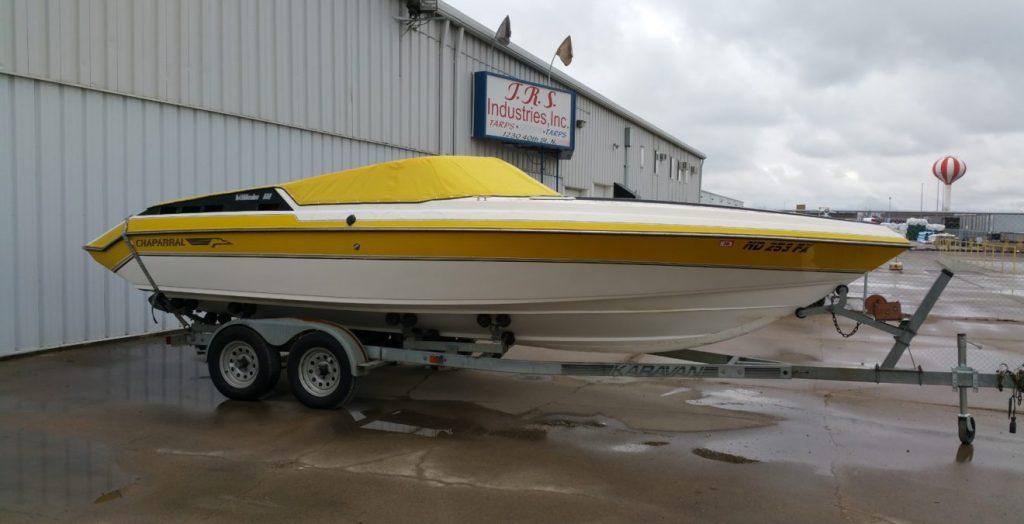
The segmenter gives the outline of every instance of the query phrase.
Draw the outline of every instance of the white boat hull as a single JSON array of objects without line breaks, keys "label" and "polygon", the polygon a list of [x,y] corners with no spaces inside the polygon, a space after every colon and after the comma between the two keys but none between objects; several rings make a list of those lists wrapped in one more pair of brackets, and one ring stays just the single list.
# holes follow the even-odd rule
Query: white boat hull
[{"label": "white boat hull", "polygon": [[[477,314],[509,314],[517,343],[559,349],[620,352],[654,352],[694,347],[738,336],[792,313],[794,309],[820,299],[836,286],[857,279],[856,273],[632,264],[473,260],[411,260],[226,256],[143,256],[143,261],[162,291],[172,297],[199,299],[205,308],[215,310],[231,302],[258,304],[257,316],[293,316],[332,319],[355,329],[396,331],[384,323],[385,313],[416,313],[421,328],[436,329],[443,336],[485,339],[490,333],[476,324]],[[140,289],[149,290],[150,286],[135,260],[127,262],[116,272]]]}]

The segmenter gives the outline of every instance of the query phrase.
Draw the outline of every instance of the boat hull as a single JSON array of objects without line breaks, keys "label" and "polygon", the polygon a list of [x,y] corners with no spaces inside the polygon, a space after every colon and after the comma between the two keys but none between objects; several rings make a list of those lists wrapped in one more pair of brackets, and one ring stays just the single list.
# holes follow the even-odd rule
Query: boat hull
[{"label": "boat hull", "polygon": [[[562,349],[594,351],[658,352],[698,346],[744,334],[818,300],[840,284],[847,284],[907,249],[907,242],[889,230],[872,225],[777,213],[676,204],[543,197],[533,198],[479,197],[412,202],[302,205],[281,188],[234,195],[244,201],[273,197],[290,211],[208,209],[209,197],[156,207],[115,227],[85,247],[97,262],[145,290],[152,288],[137,262],[141,259],[159,287],[167,296],[198,299],[200,311],[226,311],[231,303],[256,305],[254,316],[292,316],[333,320],[352,328],[379,331],[397,330],[385,322],[387,313],[416,313],[420,327],[449,337],[486,338],[492,334],[477,324],[478,314],[508,314],[517,343]],[[234,204],[220,196],[216,206]]]},{"label": "boat hull", "polygon": [[[201,308],[216,311],[233,302],[258,305],[256,317],[292,316],[330,319],[355,329],[396,331],[385,323],[386,313],[416,313],[420,327],[438,330],[441,336],[487,338],[490,332],[476,324],[477,314],[509,314],[518,343],[558,349],[621,352],[653,352],[694,347],[734,337],[756,329],[822,297],[838,285],[854,281],[860,274],[851,272],[611,263],[487,260],[426,260],[237,256],[174,256],[146,255],[141,258],[163,292],[169,296],[201,300]],[[151,288],[137,263],[131,259],[118,268],[116,273],[144,291]]]}]

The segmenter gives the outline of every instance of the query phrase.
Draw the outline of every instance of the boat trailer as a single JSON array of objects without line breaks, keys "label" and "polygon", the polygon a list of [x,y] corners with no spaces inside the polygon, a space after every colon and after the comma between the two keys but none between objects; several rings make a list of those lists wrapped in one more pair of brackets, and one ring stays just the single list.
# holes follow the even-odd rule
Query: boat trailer
[{"label": "boat trailer", "polygon": [[240,317],[221,324],[190,323],[184,333],[167,337],[168,345],[193,345],[208,364],[212,380],[222,394],[232,399],[253,400],[260,398],[276,385],[282,369],[286,367],[292,392],[303,403],[312,408],[337,408],[351,399],[359,381],[378,367],[397,363],[509,373],[601,377],[756,379],[796,379],[950,387],[959,394],[958,437],[963,444],[972,444],[976,433],[975,421],[968,411],[968,391],[983,388],[1011,389],[1011,406],[1024,390],[1024,367],[1014,372],[1005,368],[996,373],[982,373],[968,365],[968,341],[965,334],[956,335],[957,366],[947,371],[925,371],[919,366],[912,369],[895,367],[954,274],[944,269],[914,313],[892,324],[847,307],[848,286],[839,286],[828,303],[798,309],[795,314],[801,318],[821,314],[842,316],[893,335],[894,344],[882,362],[872,367],[840,367],[801,365],[687,349],[656,354],[679,359],[686,363],[572,363],[503,359],[511,340],[496,326],[491,341],[434,340],[419,336],[408,321],[398,348],[388,344],[364,344],[357,332],[327,321],[286,318],[257,319]]}]

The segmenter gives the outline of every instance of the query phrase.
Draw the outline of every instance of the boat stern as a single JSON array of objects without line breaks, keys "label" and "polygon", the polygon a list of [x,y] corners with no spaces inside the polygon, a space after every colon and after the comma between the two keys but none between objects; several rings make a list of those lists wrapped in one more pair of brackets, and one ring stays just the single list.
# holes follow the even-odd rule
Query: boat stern
[{"label": "boat stern", "polygon": [[131,251],[125,243],[122,235],[125,228],[125,222],[123,221],[82,247],[96,262],[112,272],[116,273],[118,269],[131,259]]}]

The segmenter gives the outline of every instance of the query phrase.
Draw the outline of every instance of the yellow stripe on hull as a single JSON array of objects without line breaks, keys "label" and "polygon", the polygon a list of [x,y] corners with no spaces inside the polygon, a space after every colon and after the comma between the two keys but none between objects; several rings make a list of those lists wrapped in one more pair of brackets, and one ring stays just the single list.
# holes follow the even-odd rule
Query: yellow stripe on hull
[{"label": "yellow stripe on hull", "polygon": [[[905,250],[902,244],[863,244],[855,247],[834,241],[669,235],[592,233],[565,231],[483,231],[387,230],[366,228],[262,231],[200,229],[181,233],[141,232],[133,219],[131,238],[140,255],[172,255],[444,259],[477,260],[521,260],[726,267],[859,273],[872,270]],[[117,237],[108,239],[106,248],[89,247],[92,257],[113,271],[128,258],[130,250]]]}]

